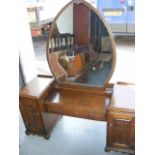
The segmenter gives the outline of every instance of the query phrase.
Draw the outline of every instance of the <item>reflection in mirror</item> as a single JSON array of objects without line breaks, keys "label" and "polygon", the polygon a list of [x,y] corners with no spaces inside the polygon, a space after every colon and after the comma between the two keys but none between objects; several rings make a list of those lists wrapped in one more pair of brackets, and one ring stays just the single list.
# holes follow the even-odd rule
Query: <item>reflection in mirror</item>
[{"label": "reflection in mirror", "polygon": [[49,62],[53,73],[56,79],[60,82],[66,82],[71,83],[92,85],[99,86],[103,86],[104,82],[108,77],[112,68],[113,55],[112,54],[112,45],[110,37],[106,27],[105,26],[96,13],[92,11],[89,7],[82,3],[80,4],[72,3],[63,10],[60,15],[57,19],[53,30],[51,36],[49,43]]}]

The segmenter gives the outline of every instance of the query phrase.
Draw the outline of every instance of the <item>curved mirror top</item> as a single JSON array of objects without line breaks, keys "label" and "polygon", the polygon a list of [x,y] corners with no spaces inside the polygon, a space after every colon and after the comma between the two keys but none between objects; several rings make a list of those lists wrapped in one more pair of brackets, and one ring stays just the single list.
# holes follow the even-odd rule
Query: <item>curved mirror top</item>
[{"label": "curved mirror top", "polygon": [[83,1],[81,3],[71,2],[63,8],[55,19],[51,27],[47,44],[47,56],[49,65],[52,72],[56,80],[60,83],[82,84],[94,86],[101,87],[107,82],[108,82],[113,73],[115,62],[115,49],[114,42],[107,27],[105,23],[92,6],[91,5]]}]

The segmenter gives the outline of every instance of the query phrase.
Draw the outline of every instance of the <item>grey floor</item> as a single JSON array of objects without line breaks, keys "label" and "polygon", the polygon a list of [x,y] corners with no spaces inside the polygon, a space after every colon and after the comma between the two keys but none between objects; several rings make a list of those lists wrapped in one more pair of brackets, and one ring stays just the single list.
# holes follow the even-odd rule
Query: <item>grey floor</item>
[{"label": "grey floor", "polygon": [[[58,123],[53,131],[49,140],[45,140],[45,139],[40,137],[31,135],[27,136],[25,134],[25,128],[21,116],[19,116],[19,125],[20,149],[19,151],[20,155],[121,155],[126,153],[114,152],[113,151],[106,153],[104,149],[106,142],[106,122],[95,121],[83,119],[64,116],[62,118]],[[117,59],[116,68],[113,76],[111,81],[123,81],[134,82],[134,61],[135,57],[134,46],[134,37],[120,37],[116,39]],[[38,66],[38,70],[41,72],[44,71],[49,72],[48,66],[46,62],[45,49],[45,38],[40,39],[34,39],[34,47]]]},{"label": "grey floor", "polygon": [[112,151],[107,153],[103,150],[106,144],[106,124],[105,122],[95,121],[83,119],[64,116],[58,123],[53,131],[49,140],[45,140],[44,138],[36,136],[31,135],[29,136],[25,136],[24,131],[25,130],[21,119],[20,124],[20,135],[21,137],[21,133],[23,137],[21,141],[20,148],[20,155],[122,155],[122,153],[118,152],[114,152]]}]

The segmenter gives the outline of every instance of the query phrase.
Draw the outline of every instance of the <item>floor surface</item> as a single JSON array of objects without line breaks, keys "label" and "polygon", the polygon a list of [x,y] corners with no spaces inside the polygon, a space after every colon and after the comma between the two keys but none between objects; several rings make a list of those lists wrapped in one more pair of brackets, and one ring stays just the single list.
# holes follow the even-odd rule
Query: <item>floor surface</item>
[{"label": "floor surface", "polygon": [[[20,148],[20,155],[123,155],[122,153],[118,152],[105,152],[104,150],[106,143],[106,123],[104,122],[89,120],[64,116],[58,123],[53,131],[49,140],[45,140],[44,138],[37,136],[30,135],[28,136],[24,136],[21,143]],[[22,134],[24,130],[20,130],[20,134]]]}]

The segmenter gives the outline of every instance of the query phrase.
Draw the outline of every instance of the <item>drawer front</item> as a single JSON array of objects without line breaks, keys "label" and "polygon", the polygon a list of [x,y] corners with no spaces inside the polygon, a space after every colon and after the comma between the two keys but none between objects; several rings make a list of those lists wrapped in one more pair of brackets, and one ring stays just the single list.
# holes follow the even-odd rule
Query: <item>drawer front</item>
[{"label": "drawer front", "polygon": [[133,115],[120,113],[110,113],[108,116],[108,142],[109,146],[119,148],[130,149],[134,149],[134,119]]}]

